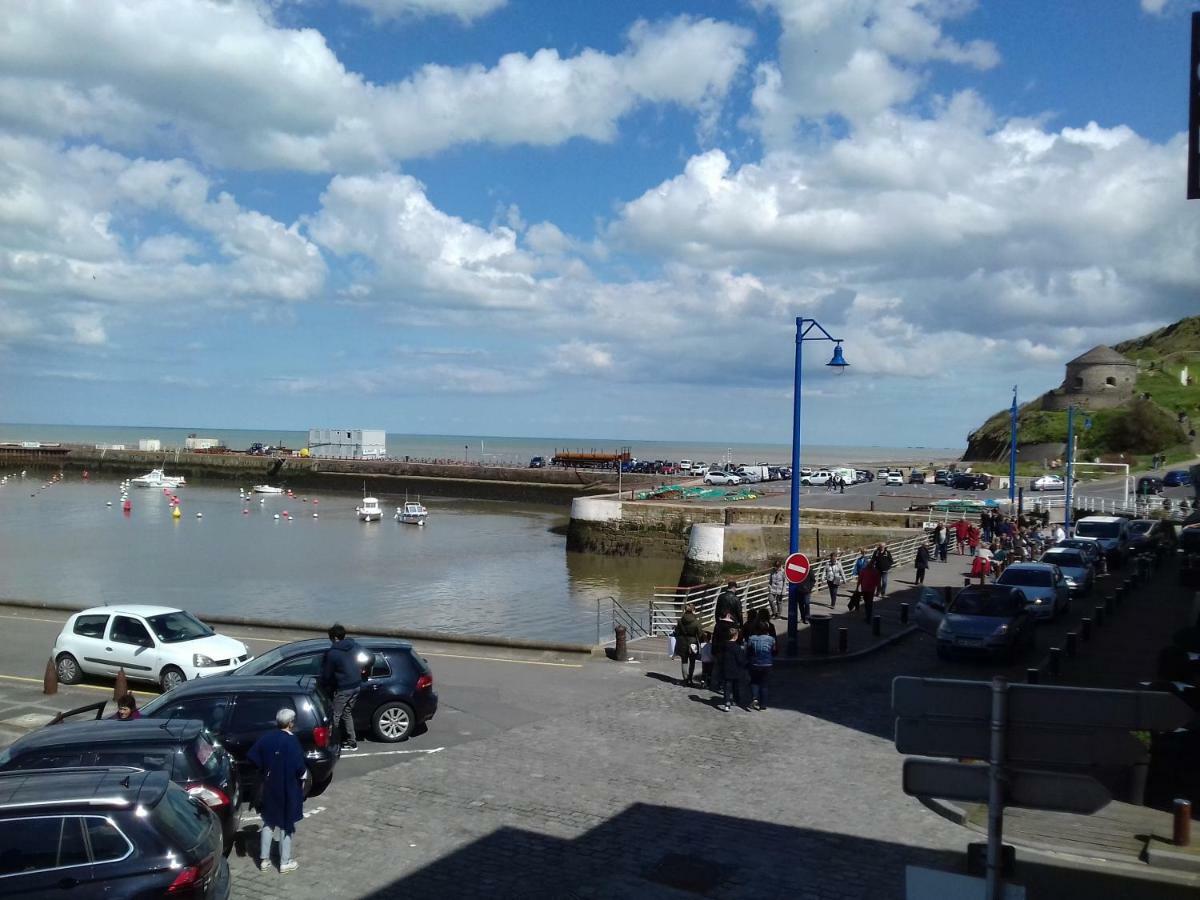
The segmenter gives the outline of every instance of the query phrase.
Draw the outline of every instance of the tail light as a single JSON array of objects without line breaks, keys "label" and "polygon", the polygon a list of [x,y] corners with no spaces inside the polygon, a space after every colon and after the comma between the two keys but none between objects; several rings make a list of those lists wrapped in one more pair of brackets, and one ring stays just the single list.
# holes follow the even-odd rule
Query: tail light
[{"label": "tail light", "polygon": [[230,801],[227,795],[218,788],[200,784],[193,783],[185,786],[185,789],[189,795],[200,800],[211,809],[216,809],[223,806],[229,805]]},{"label": "tail light", "polygon": [[416,689],[418,691],[431,689],[433,685],[432,674],[423,674],[418,679],[416,683]]},{"label": "tail light", "polygon": [[167,895],[191,893],[200,886],[204,879],[214,867],[215,856],[209,855],[199,863],[194,865],[183,867],[167,890]]},{"label": "tail light", "polygon": [[327,748],[331,729],[326,726],[318,726],[313,728],[313,737],[315,745],[319,748]]}]

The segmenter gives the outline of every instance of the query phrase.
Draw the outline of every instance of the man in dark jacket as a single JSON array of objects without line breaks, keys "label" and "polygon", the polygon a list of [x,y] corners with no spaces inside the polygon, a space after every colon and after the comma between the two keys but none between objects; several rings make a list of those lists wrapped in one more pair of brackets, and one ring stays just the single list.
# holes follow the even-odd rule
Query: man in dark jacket
[{"label": "man in dark jacket", "polygon": [[725,617],[726,613],[730,613],[734,621],[740,626],[742,622],[742,615],[741,606],[737,594],[737,580],[730,579],[727,583],[725,588],[721,591],[717,599],[715,614],[715,618],[719,620]]},{"label": "man in dark jacket", "polygon": [[880,575],[878,594],[879,599],[885,599],[888,586],[888,574],[894,563],[894,559],[886,543],[879,543],[872,557],[872,562],[879,571]]},{"label": "man in dark jacket", "polygon": [[322,663],[321,682],[327,689],[333,692],[333,727],[341,729],[341,748],[345,751],[357,750],[356,734],[353,719],[353,708],[362,684],[362,671],[358,656],[362,652],[354,641],[346,638],[346,630],[339,624],[335,624],[327,632],[332,645],[326,652]]},{"label": "man in dark jacket", "polygon": [[276,839],[280,845],[280,872],[285,874],[293,871],[299,866],[292,857],[292,838],[296,823],[303,819],[303,802],[302,779],[306,769],[303,750],[293,734],[295,711],[284,707],[278,711],[276,718],[278,729],[263,736],[254,744],[247,755],[247,759],[257,767],[261,788],[258,804],[261,816],[259,868],[265,871],[270,868],[271,844]]}]

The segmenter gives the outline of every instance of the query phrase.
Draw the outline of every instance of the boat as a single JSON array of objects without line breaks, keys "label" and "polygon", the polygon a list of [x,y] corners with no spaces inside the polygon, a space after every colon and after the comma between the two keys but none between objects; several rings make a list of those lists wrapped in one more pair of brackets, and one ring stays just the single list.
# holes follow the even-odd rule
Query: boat
[{"label": "boat", "polygon": [[428,514],[427,509],[418,501],[410,501],[406,500],[404,504],[396,509],[395,519],[403,523],[414,524],[421,526],[425,524]]},{"label": "boat", "polygon": [[284,489],[279,487],[263,484],[253,486],[253,492],[263,494],[279,495],[284,493]]},{"label": "boat", "polygon": [[182,476],[166,476],[163,469],[154,469],[146,474],[129,480],[133,486],[148,488],[176,488],[186,484],[186,479]]},{"label": "boat", "polygon": [[365,522],[380,521],[382,517],[382,511],[377,498],[364,496],[361,505],[356,510],[359,520]]}]

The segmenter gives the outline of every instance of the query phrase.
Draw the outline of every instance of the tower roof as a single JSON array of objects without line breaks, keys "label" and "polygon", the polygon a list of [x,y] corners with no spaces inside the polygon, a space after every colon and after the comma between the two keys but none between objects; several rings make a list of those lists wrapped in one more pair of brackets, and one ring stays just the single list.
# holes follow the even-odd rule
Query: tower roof
[{"label": "tower roof", "polygon": [[1067,365],[1088,364],[1121,365],[1134,366],[1134,362],[1107,346],[1099,345],[1070,361]]}]

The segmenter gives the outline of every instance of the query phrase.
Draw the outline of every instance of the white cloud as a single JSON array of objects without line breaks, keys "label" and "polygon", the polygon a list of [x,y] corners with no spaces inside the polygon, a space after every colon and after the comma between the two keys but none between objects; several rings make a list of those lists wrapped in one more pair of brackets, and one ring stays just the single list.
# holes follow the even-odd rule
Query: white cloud
[{"label": "white cloud", "polygon": [[599,344],[577,340],[573,340],[553,348],[551,370],[566,374],[597,374],[613,370],[613,355],[607,348]]},{"label": "white cloud", "polygon": [[404,80],[378,85],[345,68],[317,30],[280,28],[255,0],[96,0],[78,5],[27,0],[10,5],[0,37],[0,122],[50,137],[97,139],[117,148],[163,145],[169,152],[193,152],[206,162],[238,168],[266,167],[318,171],[382,168],[395,159],[426,155],[460,143],[557,145],[575,136],[609,142],[616,134],[618,121],[643,103],[670,103],[710,113],[742,64],[751,35],[743,29],[709,19],[678,18],[655,24],[636,22],[629,30],[626,50],[614,55],[586,49],[566,59],[553,49],[505,54],[493,67],[426,65]]},{"label": "white cloud", "polygon": [[1140,5],[1143,12],[1153,15],[1159,15],[1163,14],[1167,6],[1170,4],[1171,0],[1140,0]]},{"label": "white cloud", "polygon": [[378,20],[401,19],[409,17],[416,18],[428,16],[454,16],[466,25],[507,5],[507,0],[343,0],[344,3],[367,10]]}]

